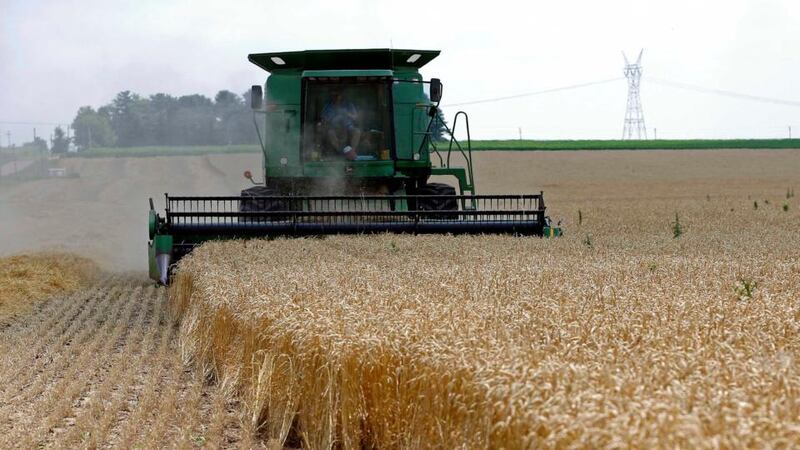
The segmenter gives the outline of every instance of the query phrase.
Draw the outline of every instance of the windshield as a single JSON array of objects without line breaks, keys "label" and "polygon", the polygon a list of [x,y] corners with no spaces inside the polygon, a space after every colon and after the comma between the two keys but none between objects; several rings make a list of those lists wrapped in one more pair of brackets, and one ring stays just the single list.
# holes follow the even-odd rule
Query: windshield
[{"label": "windshield", "polygon": [[303,128],[302,153],[305,161],[326,161],[339,159],[358,160],[389,160],[392,154],[391,87],[391,80],[372,77],[358,77],[354,78],[306,79],[303,112]]}]

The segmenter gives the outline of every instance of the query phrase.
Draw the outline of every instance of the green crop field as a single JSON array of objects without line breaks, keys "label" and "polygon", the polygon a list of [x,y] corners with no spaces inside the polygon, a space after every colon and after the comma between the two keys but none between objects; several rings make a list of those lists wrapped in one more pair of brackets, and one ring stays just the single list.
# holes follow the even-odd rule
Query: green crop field
[{"label": "green crop field", "polygon": [[[678,149],[800,149],[800,139],[737,139],[735,140],[476,140],[472,141],[472,149],[477,151],[484,150],[519,151],[564,151],[587,150],[643,150]],[[116,148],[94,148],[68,156],[87,157],[142,157],[165,156],[185,156],[211,154],[258,153],[260,150],[258,145],[233,145],[231,146],[163,146]],[[447,149],[449,141],[436,143],[439,150]]]},{"label": "green crop field", "polygon": [[29,159],[41,158],[43,154],[41,150],[28,147],[0,147],[0,160],[7,161]]},{"label": "green crop field", "polygon": [[187,156],[211,154],[256,153],[260,152],[259,145],[232,145],[230,146],[159,146],[137,147],[95,148],[67,155],[71,157],[144,157],[167,156]]},{"label": "green crop field", "polygon": [[746,139],[724,140],[717,140],[477,140],[472,142],[472,150],[479,150],[542,151],[559,150],[633,150],[678,149],[777,149],[800,148],[800,139]]}]

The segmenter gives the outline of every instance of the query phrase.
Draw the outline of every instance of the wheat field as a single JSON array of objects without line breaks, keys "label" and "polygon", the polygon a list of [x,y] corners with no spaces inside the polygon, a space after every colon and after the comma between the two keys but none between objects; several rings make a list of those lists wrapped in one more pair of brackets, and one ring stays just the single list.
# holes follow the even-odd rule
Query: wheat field
[{"label": "wheat field", "polygon": [[[443,448],[796,447],[800,441],[798,356],[800,199],[792,194],[800,184],[800,153],[793,151],[476,153],[476,181],[480,193],[545,192],[549,214],[566,228],[564,238],[383,236],[218,243],[205,246],[184,262],[171,292],[153,286],[142,272],[118,272],[142,264],[146,224],[142,204],[129,201],[129,186],[156,186],[164,171],[180,174],[169,191],[219,194],[238,186],[241,170],[258,163],[251,155],[214,158],[79,160],[81,178],[62,182],[42,180],[0,191],[0,226],[15,238],[0,241],[3,254],[36,245],[78,252],[99,262],[89,275],[52,291],[28,290],[0,322],[0,448],[193,448],[330,447]],[[22,270],[17,259],[13,271],[1,265],[0,303],[24,291],[10,284],[53,273],[54,261]],[[117,214],[99,214],[113,205]]]},{"label": "wheat field", "polygon": [[748,167],[734,155],[721,166],[688,167],[683,171],[639,176],[637,170],[658,172],[670,162],[651,158],[652,167],[598,165],[579,179],[563,177],[556,212],[568,217],[567,237],[555,240],[506,237],[428,237],[386,236],[210,243],[182,262],[170,294],[176,316],[181,319],[181,347],[203,373],[234,384],[251,427],[273,448],[295,441],[309,448],[448,448],[791,447],[800,443],[800,303],[799,218],[791,184],[796,182],[784,167]]},{"label": "wheat field", "polygon": [[33,252],[0,258],[0,325],[10,322],[14,317],[27,314],[39,302],[55,295],[70,293],[91,283],[98,270],[97,266],[92,260],[69,253],[57,252]]}]

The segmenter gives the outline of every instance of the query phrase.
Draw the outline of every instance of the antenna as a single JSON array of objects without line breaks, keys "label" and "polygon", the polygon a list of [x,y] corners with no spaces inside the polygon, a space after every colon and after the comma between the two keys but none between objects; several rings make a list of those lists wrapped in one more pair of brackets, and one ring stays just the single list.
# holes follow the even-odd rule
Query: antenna
[{"label": "antenna", "polygon": [[626,63],[623,72],[627,80],[628,90],[627,104],[622,139],[647,139],[647,135],[640,97],[640,81],[642,73],[641,61],[643,48],[639,54],[635,64],[630,64],[624,52],[622,53]]}]

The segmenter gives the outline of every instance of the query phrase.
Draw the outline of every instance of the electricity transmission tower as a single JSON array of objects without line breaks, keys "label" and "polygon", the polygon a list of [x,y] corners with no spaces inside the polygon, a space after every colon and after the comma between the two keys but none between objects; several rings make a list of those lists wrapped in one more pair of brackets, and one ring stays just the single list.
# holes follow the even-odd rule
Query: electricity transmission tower
[{"label": "electricity transmission tower", "polygon": [[647,139],[647,135],[644,117],[639,94],[640,90],[640,81],[642,73],[641,61],[643,50],[642,48],[635,63],[631,65],[623,51],[623,56],[625,60],[624,74],[627,80],[628,88],[627,107],[624,122],[623,135],[622,139]]}]

